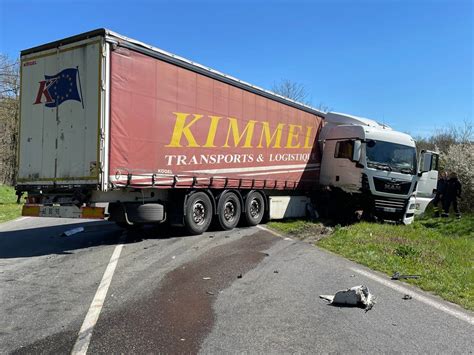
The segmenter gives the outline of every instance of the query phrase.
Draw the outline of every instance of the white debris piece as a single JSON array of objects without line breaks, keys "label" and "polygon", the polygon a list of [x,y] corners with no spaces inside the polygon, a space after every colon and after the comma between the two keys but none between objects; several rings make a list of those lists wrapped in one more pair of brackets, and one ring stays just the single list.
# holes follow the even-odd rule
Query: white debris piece
[{"label": "white debris piece", "polygon": [[330,295],[320,295],[320,298],[324,299],[328,301],[334,305],[345,305],[362,307],[367,311],[371,309],[375,303],[374,298],[366,286],[360,285],[344,290],[338,291],[334,296]]},{"label": "white debris piece", "polygon": [[76,227],[78,228],[74,228],[70,230],[65,231],[63,234],[63,235],[68,236],[70,236],[84,231],[84,228],[82,227]]}]

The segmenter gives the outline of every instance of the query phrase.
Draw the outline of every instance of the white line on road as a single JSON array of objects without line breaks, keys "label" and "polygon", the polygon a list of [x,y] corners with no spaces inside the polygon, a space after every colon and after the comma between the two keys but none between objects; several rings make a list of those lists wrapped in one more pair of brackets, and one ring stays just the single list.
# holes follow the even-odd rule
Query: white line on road
[{"label": "white line on road", "polygon": [[86,354],[90,343],[94,327],[98,320],[102,308],[115,270],[124,244],[125,234],[120,237],[119,243],[115,248],[103,276],[80,330],[75,344],[71,352],[72,355],[82,355]]},{"label": "white line on road", "polygon": [[266,231],[272,234],[285,240],[293,240],[292,238],[286,237],[283,235],[266,227],[259,225],[256,227],[262,230]]},{"label": "white line on road", "polygon": [[[432,307],[466,322],[474,326],[474,317],[463,311],[455,309],[416,292],[412,290],[397,284],[391,281],[376,275],[370,272],[357,268],[353,267],[349,267],[350,271],[356,272],[364,276],[382,284],[387,287],[391,288],[403,294],[410,294],[415,299]],[[273,234],[286,240],[290,239],[285,237],[277,232],[262,226],[256,226],[260,229],[268,232]]]},{"label": "white line on road", "polygon": [[349,269],[362,275],[397,291],[403,294],[410,294],[413,298],[432,307],[466,322],[474,325],[474,318],[468,314],[450,307],[432,299],[400,285],[369,272],[357,268],[351,267]]}]

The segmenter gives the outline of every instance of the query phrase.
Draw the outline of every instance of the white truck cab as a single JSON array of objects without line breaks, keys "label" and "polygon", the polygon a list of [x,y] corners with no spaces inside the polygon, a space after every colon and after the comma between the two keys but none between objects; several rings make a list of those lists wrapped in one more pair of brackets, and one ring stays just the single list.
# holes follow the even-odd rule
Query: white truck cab
[{"label": "white truck cab", "polygon": [[325,124],[321,131],[319,141],[323,155],[321,165],[320,184],[334,190],[338,190],[350,195],[359,201],[358,206],[363,209],[382,219],[395,220],[408,224],[412,222],[416,213],[422,213],[436,192],[438,155],[433,152],[423,152],[420,158],[422,162],[418,165],[415,141],[412,137],[373,120],[340,113],[328,112],[325,118]]}]

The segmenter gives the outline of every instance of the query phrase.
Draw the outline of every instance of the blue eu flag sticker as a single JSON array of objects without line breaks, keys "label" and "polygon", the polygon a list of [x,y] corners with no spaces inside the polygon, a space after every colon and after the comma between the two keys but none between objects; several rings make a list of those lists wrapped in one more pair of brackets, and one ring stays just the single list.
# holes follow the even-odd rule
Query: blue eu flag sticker
[{"label": "blue eu flag sticker", "polygon": [[45,75],[45,80],[40,82],[40,86],[35,104],[43,103],[47,107],[53,108],[58,106],[68,100],[80,101],[84,107],[83,101],[78,67],[75,68],[68,68],[63,70],[57,74],[52,76]]}]

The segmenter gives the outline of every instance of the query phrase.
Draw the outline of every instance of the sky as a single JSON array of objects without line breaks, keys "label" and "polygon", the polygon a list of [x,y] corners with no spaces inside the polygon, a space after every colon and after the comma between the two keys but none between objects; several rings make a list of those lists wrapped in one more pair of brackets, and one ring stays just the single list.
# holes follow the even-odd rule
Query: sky
[{"label": "sky", "polygon": [[474,74],[473,65],[473,0],[356,0],[274,1],[254,0],[228,1],[224,0],[178,1],[143,0],[115,1],[52,1],[0,0],[0,52],[16,59],[21,50],[97,28],[105,27],[124,35],[155,46],[269,90],[275,82],[285,79],[300,83],[305,86],[313,106],[324,105],[332,110],[375,119],[414,136],[428,136],[451,125],[460,126],[465,121],[473,121],[474,104],[473,93]]}]

